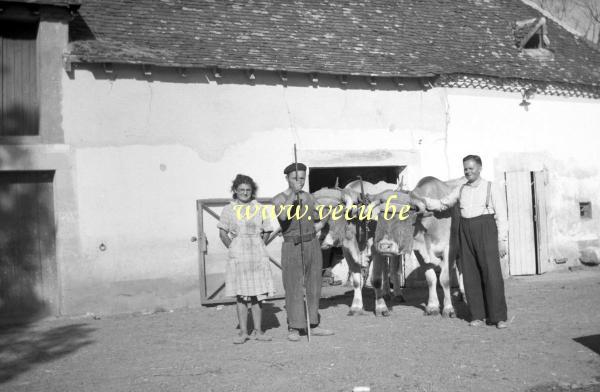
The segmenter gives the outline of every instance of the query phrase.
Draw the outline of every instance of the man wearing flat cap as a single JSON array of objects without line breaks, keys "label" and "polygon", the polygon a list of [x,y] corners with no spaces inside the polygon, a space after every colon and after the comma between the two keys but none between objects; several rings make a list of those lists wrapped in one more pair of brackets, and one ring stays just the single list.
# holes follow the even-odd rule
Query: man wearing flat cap
[{"label": "man wearing flat cap", "polygon": [[[318,326],[320,320],[318,312],[322,280],[322,256],[319,242],[316,237],[316,233],[324,226],[325,222],[317,222],[319,216],[316,209],[316,201],[309,193],[302,191],[306,178],[306,166],[301,163],[293,163],[284,168],[284,174],[288,184],[288,188],[274,197],[273,201],[276,211],[285,211],[278,216],[284,240],[282,247],[282,275],[285,294],[285,302],[289,333],[287,338],[291,341],[298,341],[300,337],[300,331],[304,331],[307,327],[303,295],[303,285],[305,284],[311,332],[311,336],[322,336],[333,335],[332,331],[324,329]],[[294,214],[298,204],[298,198],[301,204],[299,214]],[[292,206],[291,220],[287,213],[287,209]]]}]

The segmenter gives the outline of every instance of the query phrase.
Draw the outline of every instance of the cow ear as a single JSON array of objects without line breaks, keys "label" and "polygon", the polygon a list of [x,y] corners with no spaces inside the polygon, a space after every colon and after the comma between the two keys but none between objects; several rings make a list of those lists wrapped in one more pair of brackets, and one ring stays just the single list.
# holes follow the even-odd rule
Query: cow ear
[{"label": "cow ear", "polygon": [[414,199],[414,198],[410,200],[411,207],[414,207],[417,213],[424,213],[427,211],[426,208],[425,204],[419,199]]}]

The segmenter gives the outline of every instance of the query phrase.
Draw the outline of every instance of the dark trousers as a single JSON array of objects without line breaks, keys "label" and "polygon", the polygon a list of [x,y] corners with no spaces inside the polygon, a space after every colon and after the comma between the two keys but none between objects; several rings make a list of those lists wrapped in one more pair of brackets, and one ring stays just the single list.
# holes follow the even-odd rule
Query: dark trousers
[{"label": "dark trousers", "polygon": [[[295,244],[292,242],[284,242],[282,246],[282,276],[285,293],[285,303],[289,328],[300,329],[306,329],[306,315],[303,297],[303,281],[302,264],[300,244]],[[320,245],[317,239],[313,239],[310,241],[302,243],[306,278],[306,294],[308,305],[310,323],[312,327],[318,325],[319,321],[319,316],[318,311],[321,292],[322,278],[321,272],[322,266],[322,257]]]},{"label": "dark trousers", "polygon": [[507,320],[507,309],[504,290],[504,284],[501,270],[498,246],[498,234],[496,225],[493,215],[487,214],[472,218],[460,218],[460,262],[462,263],[465,292],[472,320],[482,319],[486,318],[488,322],[494,323]]}]

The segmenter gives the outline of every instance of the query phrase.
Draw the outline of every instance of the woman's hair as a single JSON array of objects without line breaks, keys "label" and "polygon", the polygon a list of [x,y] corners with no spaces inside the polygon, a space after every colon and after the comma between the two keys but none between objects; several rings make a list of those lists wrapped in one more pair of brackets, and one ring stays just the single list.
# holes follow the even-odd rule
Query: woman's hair
[{"label": "woman's hair", "polygon": [[231,190],[233,195],[233,199],[237,199],[237,196],[235,192],[239,185],[244,184],[250,185],[252,189],[251,200],[255,199],[258,187],[257,185],[251,177],[241,174],[237,174],[235,178],[232,183]]}]

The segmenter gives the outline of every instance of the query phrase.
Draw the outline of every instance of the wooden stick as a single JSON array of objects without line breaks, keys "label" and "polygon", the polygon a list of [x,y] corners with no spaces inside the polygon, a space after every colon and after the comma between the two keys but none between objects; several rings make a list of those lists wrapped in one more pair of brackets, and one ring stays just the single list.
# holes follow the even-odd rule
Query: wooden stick
[{"label": "wooden stick", "polygon": [[[300,247],[302,268],[303,286],[303,297],[305,308],[307,327],[307,338],[310,343],[310,319],[308,305],[307,301],[306,286],[306,277],[304,256],[303,252],[302,229],[301,220],[299,217],[298,222],[300,234]],[[295,175],[297,182],[298,180],[298,166],[296,144],[294,144]],[[298,207],[302,213],[300,193],[297,193],[297,197]]]}]

